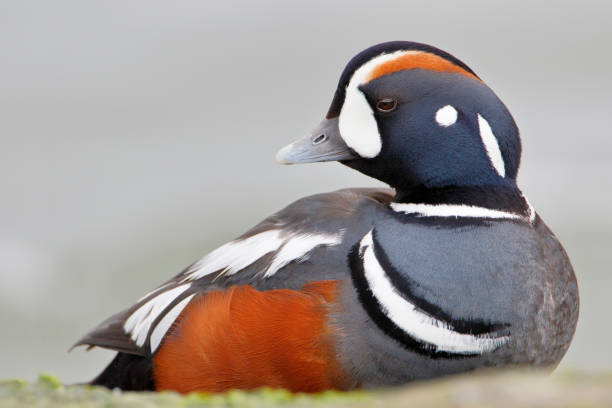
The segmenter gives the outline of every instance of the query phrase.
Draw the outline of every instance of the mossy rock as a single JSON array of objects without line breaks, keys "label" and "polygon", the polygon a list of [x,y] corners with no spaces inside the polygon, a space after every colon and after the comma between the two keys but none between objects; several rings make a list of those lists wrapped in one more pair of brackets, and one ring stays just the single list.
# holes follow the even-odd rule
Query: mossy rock
[{"label": "mossy rock", "polygon": [[247,408],[270,407],[381,407],[388,408],[417,407],[421,408],[448,407],[612,407],[612,373],[592,374],[565,372],[552,375],[530,372],[511,372],[506,373],[485,373],[452,377],[440,380],[417,383],[403,387],[372,391],[338,392],[326,392],[318,394],[294,394],[284,390],[263,389],[251,392],[233,391],[222,394],[193,393],[188,395],[166,392],[159,393],[110,391],[104,388],[80,385],[65,386],[55,377],[42,373],[37,382],[31,383],[19,380],[0,381],[0,407],[206,407],[243,407]]}]

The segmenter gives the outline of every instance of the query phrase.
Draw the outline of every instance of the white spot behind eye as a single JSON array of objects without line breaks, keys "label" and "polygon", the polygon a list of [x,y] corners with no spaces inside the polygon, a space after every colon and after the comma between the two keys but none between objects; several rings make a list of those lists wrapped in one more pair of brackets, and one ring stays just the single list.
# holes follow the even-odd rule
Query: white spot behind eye
[{"label": "white spot behind eye", "polygon": [[437,111],[435,117],[436,122],[441,126],[446,127],[453,125],[457,120],[458,115],[457,111],[454,107],[450,105],[446,105]]}]

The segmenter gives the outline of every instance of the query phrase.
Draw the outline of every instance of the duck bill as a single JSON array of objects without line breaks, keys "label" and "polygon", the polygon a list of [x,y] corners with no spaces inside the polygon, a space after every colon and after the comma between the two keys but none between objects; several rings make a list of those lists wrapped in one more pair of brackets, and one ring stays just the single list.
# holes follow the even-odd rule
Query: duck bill
[{"label": "duck bill", "polygon": [[281,164],[293,164],[308,163],[330,161],[345,161],[359,158],[346,144],[340,135],[338,124],[338,118],[332,119],[325,119],[315,128],[311,134],[294,142],[280,150],[276,156],[276,161]]}]

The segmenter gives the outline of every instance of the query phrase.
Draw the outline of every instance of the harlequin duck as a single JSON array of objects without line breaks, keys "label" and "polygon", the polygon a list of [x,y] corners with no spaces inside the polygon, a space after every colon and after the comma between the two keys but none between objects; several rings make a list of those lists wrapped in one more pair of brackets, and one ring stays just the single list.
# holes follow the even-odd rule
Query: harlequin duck
[{"label": "harlequin duck", "polygon": [[526,200],[516,183],[521,151],[518,128],[506,107],[473,70],[450,54],[425,44],[401,41],[378,44],[357,54],[344,69],[327,115],[312,134],[282,149],[276,157],[280,163],[302,163],[334,160],[384,182],[395,189],[349,189],[302,198],[262,222],[243,235],[213,251],[83,337],[77,344],[117,350],[117,356],[91,384],[127,390],[221,391],[269,386],[304,392],[394,385],[487,367],[530,366],[555,366],[566,352],[574,333],[578,315],[578,293],[574,272],[563,247]]}]

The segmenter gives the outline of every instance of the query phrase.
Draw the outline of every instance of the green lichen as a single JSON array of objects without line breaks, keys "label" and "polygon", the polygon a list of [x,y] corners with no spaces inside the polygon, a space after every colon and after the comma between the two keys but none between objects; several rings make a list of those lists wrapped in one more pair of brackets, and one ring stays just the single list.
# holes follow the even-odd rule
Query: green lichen
[{"label": "green lichen", "polygon": [[379,407],[388,408],[417,407],[421,408],[454,407],[531,407],[607,407],[612,406],[612,373],[591,374],[568,371],[550,376],[531,372],[489,373],[453,377],[446,379],[412,384],[407,386],[383,390],[343,392],[331,391],[315,394],[295,394],[288,391],[264,388],[253,392],[233,391],[221,394],[197,393],[182,395],[172,392],[130,392],[110,391],[100,387],[86,386],[63,386],[57,378],[48,374],[41,374],[36,382],[13,380],[0,381],[0,407],[76,407],[80,408],[109,407],[220,407],[243,408],[279,407],[290,408],[306,407],[339,408]]},{"label": "green lichen", "polygon": [[62,385],[60,381],[56,376],[46,373],[40,373],[38,377],[38,382],[43,385],[45,385],[52,389],[57,389],[61,387],[62,387]]}]

